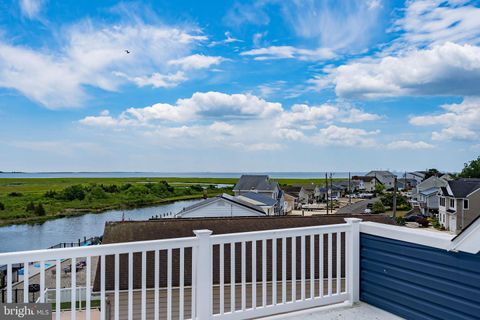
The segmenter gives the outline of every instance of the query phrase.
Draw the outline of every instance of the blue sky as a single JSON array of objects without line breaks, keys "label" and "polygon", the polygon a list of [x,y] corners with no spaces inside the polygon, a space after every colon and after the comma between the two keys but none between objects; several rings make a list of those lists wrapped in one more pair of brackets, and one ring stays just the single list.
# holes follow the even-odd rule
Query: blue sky
[{"label": "blue sky", "polygon": [[460,170],[464,162],[476,158],[480,150],[480,5],[478,1],[382,1],[378,0],[358,1],[144,1],[140,2],[23,0],[0,2],[0,170],[37,171],[360,171],[372,169],[412,170],[433,167],[453,171]]}]

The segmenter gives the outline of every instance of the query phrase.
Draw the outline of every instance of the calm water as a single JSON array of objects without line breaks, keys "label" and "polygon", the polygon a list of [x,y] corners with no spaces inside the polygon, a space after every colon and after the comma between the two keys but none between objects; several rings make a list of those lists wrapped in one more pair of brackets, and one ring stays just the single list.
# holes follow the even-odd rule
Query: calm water
[{"label": "calm water", "polygon": [[146,220],[152,216],[166,214],[170,213],[175,214],[185,207],[193,204],[201,200],[187,200],[153,207],[141,208],[123,211],[119,210],[105,211],[107,212],[96,214],[86,214],[82,216],[58,219],[49,221],[42,224],[30,225],[17,225],[4,227],[0,227],[0,252],[8,252],[41,249],[47,248],[61,242],[75,242],[84,237],[90,237],[102,235],[106,221],[121,221],[123,212],[126,220]]},{"label": "calm water", "polygon": [[[9,173],[5,172],[0,174],[0,178],[84,178],[93,178],[97,177],[104,178],[155,177],[182,177],[189,178],[193,177],[202,178],[238,178],[243,174],[266,174],[273,178],[325,178],[325,172],[242,172],[244,173],[238,172],[44,172],[22,173]],[[333,177],[340,178],[348,178],[349,172],[335,172]],[[351,175],[362,175],[366,172],[351,172]]]}]

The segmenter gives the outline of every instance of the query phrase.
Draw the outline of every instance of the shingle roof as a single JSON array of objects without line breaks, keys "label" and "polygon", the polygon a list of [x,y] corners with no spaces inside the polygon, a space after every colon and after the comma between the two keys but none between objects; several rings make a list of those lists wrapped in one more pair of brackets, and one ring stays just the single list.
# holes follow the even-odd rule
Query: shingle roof
[{"label": "shingle roof", "polygon": [[270,180],[268,175],[242,175],[239,180],[234,187],[233,190],[261,190],[274,191],[278,183]]},{"label": "shingle roof", "polygon": [[456,198],[463,198],[467,197],[470,193],[480,188],[480,179],[461,179],[457,180],[449,181],[448,184],[452,192],[453,193],[448,195],[453,196]]},{"label": "shingle roof", "polygon": [[365,182],[369,182],[375,179],[375,176],[353,176],[352,179],[355,180],[360,180]]},{"label": "shingle roof", "polygon": [[240,195],[242,196],[262,203],[268,206],[272,206],[276,204],[277,202],[276,200],[263,194],[261,194],[254,192],[247,192],[247,193]]},{"label": "shingle roof", "polygon": [[226,201],[234,203],[262,213],[262,214],[266,214],[265,213],[259,206],[254,205],[250,203],[229,195],[227,194],[223,194],[216,197],[210,198],[204,200],[187,207],[182,209],[178,214],[182,214],[189,211],[194,210],[199,207],[201,207],[208,204],[218,200],[220,198],[225,200]]},{"label": "shingle roof", "polygon": [[[168,239],[194,236],[193,231],[204,229],[212,230],[214,235],[232,233],[301,227],[344,223],[344,217],[358,217],[366,221],[371,221],[392,224],[392,219],[379,215],[357,215],[357,216],[337,214],[328,216],[322,215],[303,217],[299,216],[269,217],[211,218],[173,219],[172,218],[144,221],[106,222],[104,231],[103,244]],[[115,260],[113,255],[105,256],[105,290],[113,290],[115,285],[115,275],[114,268]],[[133,288],[139,290],[142,286],[142,260],[141,253],[133,253]],[[128,256],[120,253],[119,280],[120,291],[128,289]],[[148,251],[146,263],[147,276],[146,281],[146,288],[154,288],[154,262],[153,251]],[[160,250],[160,287],[167,287],[166,250]],[[172,260],[173,266],[172,285],[177,286],[179,282],[179,250],[172,250]],[[187,248],[185,252],[185,285],[190,285],[192,265],[191,256],[191,249]],[[218,270],[219,252],[218,245],[213,248],[213,261],[215,270]],[[98,291],[100,287],[100,272],[95,272],[94,291]],[[229,266],[229,246],[225,244],[225,266]],[[236,263],[240,263],[240,244],[236,243]],[[236,271],[236,279],[240,279],[241,266],[237,264]],[[219,283],[219,273],[215,271],[213,282]],[[287,261],[291,261],[291,251],[287,249]],[[300,265],[301,257],[297,249],[297,264]],[[247,245],[247,257],[251,256],[250,245]],[[229,268],[226,268],[226,279],[230,279]],[[271,266],[271,255],[267,255],[267,263]],[[257,280],[261,279],[261,268],[257,273]],[[281,255],[277,254],[278,264],[281,264]],[[332,242],[332,248],[335,253],[336,241]],[[297,268],[297,278],[300,278],[300,268]],[[311,241],[307,241],[305,250],[309,252],[308,245]],[[267,276],[271,279],[270,267]],[[267,251],[271,245],[267,242]],[[257,248],[257,252],[261,252],[261,247]],[[289,272],[286,279],[291,279]],[[261,246],[261,242],[257,242],[257,246]],[[298,238],[297,246],[301,245]],[[318,254],[317,258],[316,265],[318,265]],[[247,266],[251,263],[247,260]],[[334,261],[335,266],[335,255],[333,255]],[[323,263],[327,263],[326,258]],[[344,270],[342,265],[342,275]],[[281,241],[278,247],[280,249]],[[327,270],[326,264],[324,270]]]}]

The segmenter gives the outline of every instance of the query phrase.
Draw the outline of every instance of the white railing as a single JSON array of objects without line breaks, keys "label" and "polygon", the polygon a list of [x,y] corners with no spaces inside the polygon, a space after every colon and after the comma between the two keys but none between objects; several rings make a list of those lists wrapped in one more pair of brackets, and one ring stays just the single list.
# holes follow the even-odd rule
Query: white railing
[{"label": "white railing", "polygon": [[[37,302],[51,302],[49,298],[54,297],[55,318],[60,319],[62,313],[69,313],[71,319],[76,319],[79,307],[83,309],[85,319],[97,318],[104,319],[186,319],[242,319],[258,317],[348,301],[352,303],[358,301],[359,277],[359,219],[352,218],[343,224],[216,235],[208,230],[197,230],[194,237],[124,243],[86,247],[32,251],[0,254],[0,265],[7,265],[7,302],[12,302],[12,289],[17,288],[28,288],[29,284],[36,283],[40,285],[40,297]],[[23,263],[26,276],[23,282],[12,284],[12,264]],[[24,302],[32,302],[28,290],[24,290]],[[92,299],[92,295],[100,295],[99,302]],[[39,266],[38,272],[29,272],[35,266]],[[45,292],[56,292],[47,298]],[[64,302],[67,295],[70,303]],[[53,265],[46,268],[46,262]]]}]

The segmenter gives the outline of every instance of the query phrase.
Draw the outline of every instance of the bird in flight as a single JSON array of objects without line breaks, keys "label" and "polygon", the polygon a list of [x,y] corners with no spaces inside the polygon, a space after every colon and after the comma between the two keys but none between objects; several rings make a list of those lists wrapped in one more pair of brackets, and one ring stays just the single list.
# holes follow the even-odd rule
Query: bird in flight
[{"label": "bird in flight", "polygon": [[125,50],[126,54],[130,54],[130,51],[129,50]]}]

